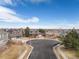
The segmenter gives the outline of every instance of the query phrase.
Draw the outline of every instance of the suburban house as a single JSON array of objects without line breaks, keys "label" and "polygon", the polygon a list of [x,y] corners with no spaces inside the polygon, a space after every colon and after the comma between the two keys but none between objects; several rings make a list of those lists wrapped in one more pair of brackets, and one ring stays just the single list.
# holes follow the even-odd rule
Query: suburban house
[{"label": "suburban house", "polygon": [[[55,38],[60,36],[61,35],[66,35],[67,33],[68,32],[72,29],[43,29],[45,32],[45,37],[51,38]],[[7,31],[9,34],[9,38],[11,38],[18,37],[16,38],[20,37],[24,37],[23,36],[25,33],[25,29],[21,28],[17,29],[8,29]],[[30,29],[29,33],[31,37],[35,37],[40,36],[43,34],[39,32],[39,29]],[[79,30],[77,29],[78,34],[79,32]]]},{"label": "suburban house", "polygon": [[9,39],[8,38],[8,33],[2,29],[0,29],[0,47],[4,46],[5,44],[6,46],[6,42],[7,43]]},{"label": "suburban house", "polygon": [[[59,36],[58,30],[54,29],[56,30],[52,29],[42,29],[45,31],[46,37],[50,37],[51,36],[52,37],[56,35],[57,36]],[[41,35],[43,34],[39,32],[39,29],[30,29],[30,32],[29,30],[30,36],[31,34],[33,38],[33,36],[36,37],[40,35]]]},{"label": "suburban house", "polygon": [[7,33],[8,31],[9,35],[10,38],[16,37],[19,38],[17,37],[22,37],[23,35],[23,29],[8,29]]},{"label": "suburban house", "polygon": [[35,36],[39,35],[39,33],[38,29],[30,29],[29,33],[31,36],[32,37],[37,37]]},{"label": "suburban house", "polygon": [[[57,37],[61,35],[65,35],[69,30],[70,29],[42,29],[45,31],[46,37],[56,38]],[[30,29],[29,33],[31,34],[29,35],[37,36],[38,35],[42,35],[39,31],[38,29]]]},{"label": "suburban house", "polygon": [[[42,29],[45,30],[46,37],[55,37],[60,35],[64,35],[68,30],[69,29]],[[9,37],[11,38],[18,37],[16,38],[20,37],[24,37],[23,36],[25,32],[25,29],[21,28],[17,29],[8,29],[7,32],[9,33]],[[41,35],[43,34],[39,32],[39,29],[30,29],[29,34],[32,36],[30,37],[35,37],[39,35]]]}]

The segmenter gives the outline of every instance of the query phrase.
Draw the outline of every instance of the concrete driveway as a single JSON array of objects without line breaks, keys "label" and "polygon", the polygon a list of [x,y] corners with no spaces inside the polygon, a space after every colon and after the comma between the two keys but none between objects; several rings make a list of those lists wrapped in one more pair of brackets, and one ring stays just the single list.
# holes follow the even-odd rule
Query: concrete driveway
[{"label": "concrete driveway", "polygon": [[30,59],[57,59],[53,51],[52,47],[54,47],[58,42],[57,41],[49,40],[30,40],[32,41],[28,41],[27,44],[31,44],[34,48],[29,58]]}]

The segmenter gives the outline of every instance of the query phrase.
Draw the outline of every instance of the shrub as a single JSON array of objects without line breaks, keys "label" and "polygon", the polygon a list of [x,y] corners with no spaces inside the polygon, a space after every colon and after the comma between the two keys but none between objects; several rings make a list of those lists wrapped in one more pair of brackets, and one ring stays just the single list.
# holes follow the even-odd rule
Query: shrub
[{"label": "shrub", "polygon": [[79,50],[79,38],[78,34],[75,29],[72,29],[71,31],[66,34],[66,35],[61,37],[61,40],[65,47],[67,48],[71,48]]}]

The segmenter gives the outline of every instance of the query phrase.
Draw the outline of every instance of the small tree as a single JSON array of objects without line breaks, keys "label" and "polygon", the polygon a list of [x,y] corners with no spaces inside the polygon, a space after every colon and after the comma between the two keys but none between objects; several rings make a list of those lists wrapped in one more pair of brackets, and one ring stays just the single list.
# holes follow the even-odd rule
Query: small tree
[{"label": "small tree", "polygon": [[75,29],[72,29],[71,31],[66,34],[68,35],[63,36],[62,41],[64,45],[66,48],[70,48],[79,49],[79,38],[78,34]]},{"label": "small tree", "polygon": [[28,37],[30,36],[30,32],[29,34],[30,30],[28,26],[25,30],[25,36]]},{"label": "small tree", "polygon": [[39,29],[39,31],[44,37],[45,35],[46,34],[44,29]]}]

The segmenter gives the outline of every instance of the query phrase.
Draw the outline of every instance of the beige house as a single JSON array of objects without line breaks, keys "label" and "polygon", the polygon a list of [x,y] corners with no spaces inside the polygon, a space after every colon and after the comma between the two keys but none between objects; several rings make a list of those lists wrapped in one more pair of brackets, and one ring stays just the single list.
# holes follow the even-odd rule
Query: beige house
[{"label": "beige house", "polygon": [[3,30],[0,30],[0,47],[6,45],[6,43],[7,43],[9,39],[8,38],[8,33]]}]

